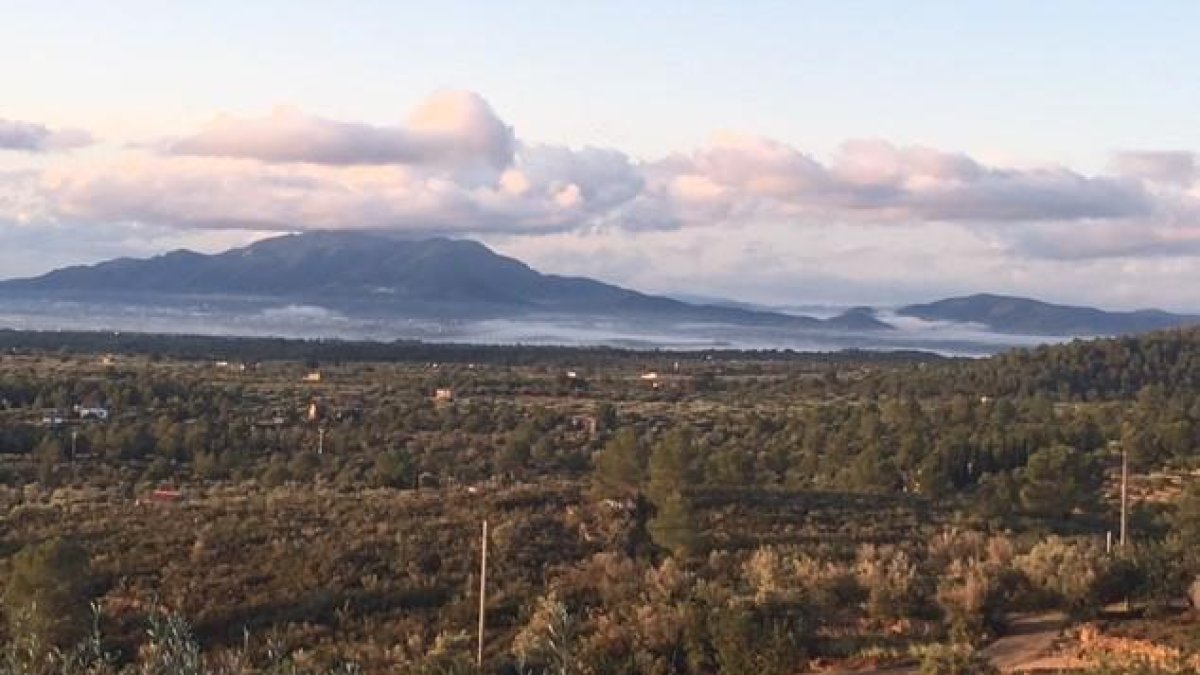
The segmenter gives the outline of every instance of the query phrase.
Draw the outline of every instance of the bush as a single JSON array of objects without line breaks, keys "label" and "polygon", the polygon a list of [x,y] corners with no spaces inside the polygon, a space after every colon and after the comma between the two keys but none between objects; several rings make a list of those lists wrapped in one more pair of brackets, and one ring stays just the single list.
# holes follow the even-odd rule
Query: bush
[{"label": "bush", "polygon": [[943,613],[950,636],[957,642],[975,644],[994,633],[1001,626],[1003,619],[1003,598],[1002,571],[995,566],[972,559],[952,563],[938,586],[936,600]]},{"label": "bush", "polygon": [[529,620],[514,639],[512,650],[521,665],[521,672],[543,673],[547,675],[572,675],[582,671],[576,657],[577,622],[564,605],[553,593],[539,600]]},{"label": "bush", "polygon": [[940,645],[927,646],[915,651],[920,663],[920,675],[998,675],[1000,671],[988,661],[986,657],[969,645],[958,644]]},{"label": "bush", "polygon": [[901,618],[912,615],[921,604],[922,598],[917,567],[907,552],[894,546],[878,546],[867,544],[859,548],[854,571],[859,584],[868,592],[868,612],[872,617],[880,619]]},{"label": "bush", "polygon": [[1109,583],[1112,570],[1112,562],[1098,546],[1083,542],[1074,542],[1055,536],[1038,543],[1026,554],[1015,559],[1015,565],[1029,580],[1035,589],[1041,592],[1043,599],[1055,604],[1076,618],[1086,618],[1094,615],[1108,598],[1104,590]]},{"label": "bush", "polygon": [[752,603],[736,602],[711,614],[709,629],[718,672],[724,675],[783,675],[796,672],[797,666],[807,658],[807,646],[814,632],[814,622],[806,607],[798,603]]},{"label": "bush", "polygon": [[10,630],[16,637],[26,639],[47,649],[65,649],[81,641],[87,633],[91,616],[90,597],[91,576],[89,559],[85,550],[73,543],[57,539],[24,548],[14,556],[3,599]]}]

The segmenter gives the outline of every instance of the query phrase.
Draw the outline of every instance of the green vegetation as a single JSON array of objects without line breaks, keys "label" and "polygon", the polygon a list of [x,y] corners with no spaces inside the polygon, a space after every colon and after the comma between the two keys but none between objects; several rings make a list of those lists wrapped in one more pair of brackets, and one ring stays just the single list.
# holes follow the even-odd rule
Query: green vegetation
[{"label": "green vegetation", "polygon": [[[491,525],[484,671],[499,673],[792,673],[814,663],[911,663],[932,672],[989,672],[977,649],[1005,633],[1014,613],[1059,611],[1084,620],[1123,600],[1148,617],[1176,615],[1200,576],[1200,482],[1192,478],[1200,442],[1200,330],[1042,348],[976,361],[871,354],[685,353],[0,332],[0,565],[5,673],[334,672],[352,662],[364,672],[474,673],[480,522]],[[1109,553],[1105,534],[1119,529],[1117,478],[1124,450],[1133,474],[1130,544]]]}]

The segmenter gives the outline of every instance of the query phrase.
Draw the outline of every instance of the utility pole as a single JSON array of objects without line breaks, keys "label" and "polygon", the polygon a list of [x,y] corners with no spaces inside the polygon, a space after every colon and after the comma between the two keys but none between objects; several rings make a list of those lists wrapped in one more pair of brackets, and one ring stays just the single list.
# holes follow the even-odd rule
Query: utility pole
[{"label": "utility pole", "polygon": [[483,660],[485,629],[486,592],[487,574],[488,536],[488,523],[486,519],[482,522],[482,537],[480,579],[480,596],[478,630],[477,659],[477,666],[481,672],[483,668]]},{"label": "utility pole", "polygon": [[1128,500],[1128,466],[1127,447],[1125,443],[1122,443],[1121,495],[1120,493],[1121,504],[1120,523],[1119,546],[1124,550],[1127,540],[1127,522]]},{"label": "utility pole", "polygon": [[78,430],[73,429],[71,433],[71,448],[70,461],[73,462],[75,461],[77,450],[77,444]]},{"label": "utility pole", "polygon": [[318,427],[318,435],[319,439],[318,448],[318,455],[323,455],[323,447],[324,443],[325,427]]}]

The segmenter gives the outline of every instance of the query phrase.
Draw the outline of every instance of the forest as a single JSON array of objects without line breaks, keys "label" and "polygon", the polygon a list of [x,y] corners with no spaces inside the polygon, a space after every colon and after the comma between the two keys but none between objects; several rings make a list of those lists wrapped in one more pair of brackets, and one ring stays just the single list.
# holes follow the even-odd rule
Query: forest
[{"label": "forest", "polygon": [[[1052,623],[1056,641],[1040,655],[1062,672],[1193,672],[1200,663],[1200,328],[1013,351],[986,359],[950,359],[919,353],[678,352],[0,331],[0,674],[225,673],[782,674],[811,672],[995,673],[995,647],[1036,621]],[[488,525],[485,596],[480,596],[483,521]]]}]

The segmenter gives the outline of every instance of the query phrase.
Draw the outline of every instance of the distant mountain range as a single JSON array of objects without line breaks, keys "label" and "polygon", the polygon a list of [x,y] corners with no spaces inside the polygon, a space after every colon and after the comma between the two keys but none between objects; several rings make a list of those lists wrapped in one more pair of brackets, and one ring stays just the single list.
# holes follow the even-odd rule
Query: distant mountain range
[{"label": "distant mountain range", "polygon": [[316,304],[342,310],[351,308],[441,315],[445,318],[490,316],[515,317],[524,314],[573,314],[648,320],[691,321],[829,331],[875,331],[892,329],[869,312],[855,311],[827,319],[734,307],[690,303],[631,290],[585,278],[541,274],[519,261],[496,253],[478,242],[440,238],[413,240],[378,234],[343,232],[317,232],[276,237],[214,255],[181,250],[146,259],[121,258],[93,265],[68,267],[34,278],[0,282],[0,292],[45,293],[60,295],[201,296],[276,298]]},{"label": "distant mountain range", "polygon": [[1089,336],[1133,334],[1168,328],[1200,324],[1200,316],[1175,314],[1153,309],[1124,312],[1110,312],[1094,308],[1053,304],[1025,298],[987,294],[977,294],[971,296],[952,298],[926,304],[911,305],[898,309],[897,314],[932,321],[943,321],[978,324],[996,332],[1030,335],[1063,336]]},{"label": "distant mountain range", "polygon": [[[881,333],[894,330],[873,308],[859,307],[826,319],[729,302],[690,302],[642,293],[586,278],[543,274],[517,260],[497,254],[478,242],[437,238],[415,240],[362,232],[317,232],[268,238],[251,245],[212,255],[180,250],[146,259],[121,258],[92,265],[63,268],[38,277],[0,282],[0,295],[119,299],[134,302],[162,302],[174,297],[273,300],[314,305],[345,312],[469,319],[559,315],[630,321],[648,325],[701,323],[843,334]],[[1024,298],[981,294],[898,308],[897,315],[930,321],[976,324],[996,333],[1039,336],[1080,336],[1128,334],[1199,323],[1200,317],[1149,310],[1122,312],[1051,304]]]}]

